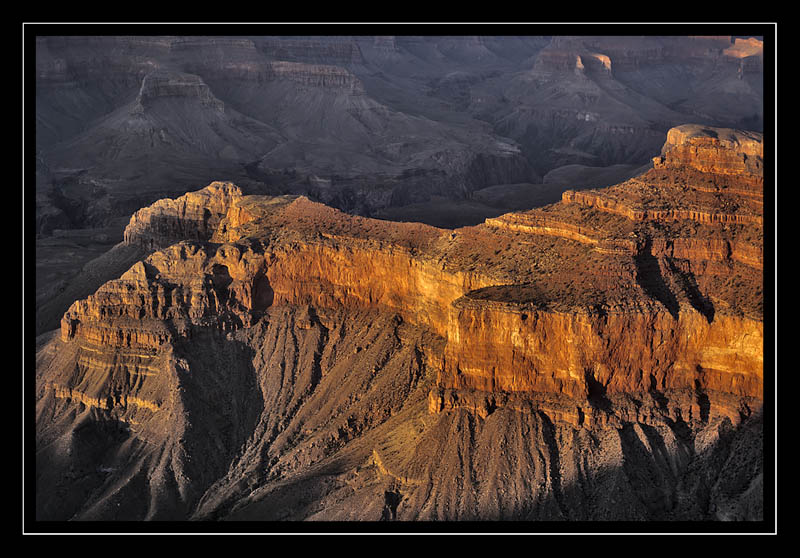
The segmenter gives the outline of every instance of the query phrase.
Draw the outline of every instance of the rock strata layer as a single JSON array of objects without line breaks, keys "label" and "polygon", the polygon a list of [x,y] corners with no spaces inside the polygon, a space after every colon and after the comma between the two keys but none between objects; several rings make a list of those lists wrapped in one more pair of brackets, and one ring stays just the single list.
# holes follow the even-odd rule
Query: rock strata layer
[{"label": "rock strata layer", "polygon": [[[738,287],[733,293],[716,291],[713,282],[728,270],[739,271],[745,285],[755,287],[761,275],[760,215],[754,205],[751,213],[711,213],[721,196],[685,196],[689,184],[652,184],[663,170],[658,169],[610,189],[564,194],[564,205],[524,214],[508,214],[477,227],[451,233],[421,225],[390,223],[348,216],[302,197],[267,198],[243,195],[235,185],[221,182],[174,200],[163,200],[134,214],[125,233],[126,242],[153,248],[166,247],[83,301],[75,302],[62,321],[62,341],[77,339],[100,345],[155,350],[174,339],[178,323],[212,323],[223,329],[251,326],[269,304],[308,305],[315,308],[375,308],[395,313],[447,340],[437,381],[440,388],[506,392],[546,392],[585,399],[595,383],[609,393],[646,391],[651,388],[706,389],[755,398],[762,397],[763,325],[759,319],[759,296],[745,305],[726,297],[744,295]],[[714,148],[722,157],[687,149],[703,139],[732,133],[683,128],[672,132],[664,156],[676,166],[692,152],[694,164],[730,175],[729,168],[714,162],[731,160],[740,148],[759,159],[757,135],[749,135],[746,142],[728,140]],[[638,187],[650,188],[669,209],[639,209]],[[692,238],[663,234],[662,227],[695,222]],[[565,214],[577,203],[584,218],[576,221]],[[678,200],[699,205],[694,210],[674,203]],[[733,224],[742,228],[734,232],[718,226]],[[556,247],[543,253],[542,240]],[[566,254],[575,254],[575,262],[564,261]]]},{"label": "rock strata layer", "polygon": [[[191,347],[221,344],[217,357],[242,368],[237,382],[260,381],[262,402],[230,392],[237,404],[220,402],[231,431],[220,439],[220,456],[251,451],[262,471],[296,471],[330,456],[382,422],[411,430],[397,439],[420,439],[435,435],[423,425],[465,412],[483,421],[517,412],[530,417],[547,417],[542,436],[556,460],[561,451],[552,431],[588,430],[599,436],[610,429],[672,428],[684,423],[694,437],[715,417],[736,426],[758,411],[763,394],[762,213],[754,198],[761,168],[758,135],[746,134],[747,141],[717,141],[733,132],[682,128],[674,133],[663,155],[670,164],[608,189],[565,194],[563,202],[528,212],[507,214],[477,226],[450,231],[414,223],[395,223],[347,215],[301,196],[246,196],[232,183],[217,183],[174,200],[163,200],[134,214],[124,240],[157,251],[84,300],[76,301],[63,316],[60,333],[39,356],[40,417],[55,399],[110,413],[127,424],[141,424],[144,439],[159,440],[155,432],[177,416],[193,417],[187,393],[193,382],[206,382]],[[308,388],[286,409],[293,416],[319,397],[317,411],[337,415],[320,394],[329,378],[384,377],[392,369],[406,382],[376,397],[392,398],[419,392],[415,409],[428,411],[409,423],[387,421],[403,404],[381,416],[377,402],[346,418],[332,437],[318,440],[310,423],[290,436],[317,440],[301,455],[287,437],[279,446],[290,453],[270,454],[287,425],[273,425],[268,445],[255,449],[236,425],[265,419],[229,417],[228,412],[250,417],[280,393],[271,391],[274,379],[308,375]],[[419,448],[404,462],[400,450],[371,447],[369,460],[381,476],[399,482],[405,492],[428,481]],[[236,477],[222,462],[207,466],[220,476],[201,485],[207,499],[191,504],[200,515],[227,510],[223,494],[239,493]],[[274,327],[291,327],[279,334],[288,352],[270,380],[260,374]],[[376,350],[350,332],[367,326],[348,322],[347,312],[377,320],[384,349]],[[743,161],[745,173],[740,184],[730,161]],[[397,515],[395,496],[387,496],[385,514]],[[348,404],[355,405],[360,398],[354,391]],[[702,215],[734,215],[730,220]]]},{"label": "rock strata layer", "polygon": [[[646,164],[663,144],[667,129],[685,122],[759,130],[763,125],[763,41],[756,38],[655,36],[501,37],[421,36],[204,37],[196,36],[38,36],[35,42],[37,154],[53,172],[37,172],[37,234],[49,235],[53,229],[105,226],[156,200],[180,196],[215,177],[233,181],[252,193],[298,193],[346,211],[363,215],[403,215],[405,206],[438,201],[472,202],[474,191],[488,187],[541,183],[541,177],[566,166],[590,169]],[[495,213],[483,207],[468,223],[472,224]],[[429,224],[450,225],[437,218]]]}]

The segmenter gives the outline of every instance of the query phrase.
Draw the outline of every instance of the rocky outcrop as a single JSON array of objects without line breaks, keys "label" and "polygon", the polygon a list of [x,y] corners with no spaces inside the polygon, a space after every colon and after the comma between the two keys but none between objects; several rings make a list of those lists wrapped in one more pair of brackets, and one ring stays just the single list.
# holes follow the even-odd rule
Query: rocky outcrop
[{"label": "rocky outcrop", "polygon": [[177,243],[164,252],[159,252],[136,264],[118,279],[107,283],[87,299],[75,302],[62,319],[61,334],[64,341],[77,338],[100,346],[157,350],[173,340],[192,322],[209,323],[223,330],[250,325],[272,300],[272,292],[264,275],[265,267],[261,256],[232,247],[210,251],[189,243]]},{"label": "rocky outcrop", "polygon": [[343,68],[333,65],[309,64],[281,61],[270,63],[269,68],[274,79],[284,79],[296,82],[305,86],[328,88],[340,88],[347,89],[354,93],[364,93],[363,85],[352,73]]},{"label": "rocky outcrop", "polygon": [[[503,229],[559,237],[590,245],[600,252],[611,253],[620,252],[635,255],[640,247],[635,240],[613,238],[613,234],[603,231],[542,215],[508,213],[495,218],[490,218],[485,220],[486,225]],[[572,201],[569,193],[564,201]]]},{"label": "rocky outcrop", "polygon": [[763,57],[763,41],[754,37],[746,38],[736,37],[733,41],[732,45],[723,51],[724,55],[736,58],[745,58],[753,56]]},{"label": "rocky outcrop", "polygon": [[124,241],[129,244],[137,244],[149,249],[163,248],[181,240],[195,239],[200,240],[208,240],[216,230],[221,220],[226,216],[234,201],[242,196],[241,188],[231,183],[216,182],[197,192],[190,192],[174,200],[164,199],[134,213],[124,232]]},{"label": "rocky outcrop", "polygon": [[[232,184],[216,183],[203,190],[172,200],[164,200],[136,214],[126,233],[126,241],[155,246],[170,244],[177,234],[185,230],[190,238],[212,238],[205,226],[215,218],[219,224],[213,240],[224,242],[207,248],[202,244],[179,242],[135,265],[118,280],[109,282],[86,300],[74,303],[62,321],[62,339],[83,338],[93,343],[156,348],[172,339],[163,325],[195,321],[244,325],[252,322],[269,302],[330,308],[380,308],[401,313],[410,320],[445,335],[448,303],[471,289],[483,287],[489,280],[475,273],[443,271],[439,263],[417,255],[420,248],[446,234],[432,227],[384,223],[361,218],[362,235],[355,219],[303,198],[269,199],[258,197],[236,197],[239,191]],[[247,246],[253,230],[263,233],[273,228],[290,226],[296,220],[316,225],[327,225],[309,238],[300,237],[285,245],[277,244],[266,250]],[[203,207],[199,201],[231,205],[224,219],[219,212],[206,219],[192,208]],[[151,324],[159,334],[148,334]]]},{"label": "rocky outcrop", "polygon": [[685,125],[673,128],[668,132],[661,156],[654,158],[653,162],[656,169],[665,168],[680,168],[689,167],[707,173],[730,175],[736,175],[741,178],[750,175],[755,177],[763,175],[763,134],[731,129],[710,128],[694,125]]},{"label": "rocky outcrop", "polygon": [[590,51],[578,43],[564,44],[554,41],[550,46],[539,53],[533,65],[533,71],[536,76],[551,73],[571,72],[578,76],[582,75],[586,72],[594,76],[601,77],[612,75],[612,62],[610,57],[604,54]]},{"label": "rocky outcrop", "polygon": [[138,94],[135,103],[143,110],[157,99],[169,97],[187,97],[197,99],[202,105],[218,111],[224,110],[224,104],[212,94],[209,88],[199,76],[183,73],[159,71],[148,74],[144,77]]},{"label": "rocky outcrop", "polygon": [[704,250],[715,252],[723,259],[731,255],[742,263],[758,263],[762,254],[760,228],[763,222],[763,147],[761,134],[734,130],[685,125],[670,130],[661,156],[654,159],[654,168],[641,175],[609,188],[578,191],[568,190],[562,194],[562,202],[581,206],[621,216],[630,221],[660,223],[690,221],[710,226],[712,232],[717,225],[741,226],[741,230],[754,232],[754,243],[743,238],[731,239],[670,239],[670,246],[678,246],[678,250],[694,250],[704,245]]}]

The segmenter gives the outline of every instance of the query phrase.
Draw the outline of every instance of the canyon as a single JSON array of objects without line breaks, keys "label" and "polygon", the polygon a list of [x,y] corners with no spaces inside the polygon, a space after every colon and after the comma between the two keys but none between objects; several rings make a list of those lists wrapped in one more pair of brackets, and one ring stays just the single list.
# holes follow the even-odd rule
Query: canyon
[{"label": "canyon", "polygon": [[667,132],[690,121],[707,127],[763,130],[764,36],[375,36],[353,35],[292,36],[68,35],[49,27],[31,41],[32,116],[35,162],[30,171],[36,244],[36,334],[53,330],[71,303],[90,294],[144,256],[138,244],[119,244],[133,213],[164,198],[175,198],[216,180],[234,182],[245,195],[299,195],[352,214],[401,222],[414,221],[449,229],[480,224],[486,219],[558,202],[564,193],[620,184],[654,166],[653,156],[667,143]]},{"label": "canyon", "polygon": [[[601,175],[612,167],[628,166],[629,178],[663,146],[668,129],[690,122],[715,127],[761,130],[763,123],[763,40],[755,37],[585,36],[76,36],[44,34],[35,38],[36,232],[44,238],[59,230],[123,226],[133,212],[162,198],[179,196],[213,180],[233,181],[249,194],[302,195],[353,214],[419,221],[446,227],[473,225],[517,207],[504,205],[504,193],[521,192],[529,210],[545,196],[550,204],[570,185],[568,169]],[[470,206],[469,216],[440,216],[455,200]],[[565,179],[559,189],[544,187],[547,174]],[[419,204],[436,205],[438,212],[420,212]]]},{"label": "canyon", "polygon": [[[698,124],[673,125],[649,154],[650,164],[613,185],[564,190],[555,203],[488,216],[478,224],[454,228],[372,218],[342,211],[300,192],[264,193],[225,179],[140,208],[129,218],[120,243],[81,272],[94,278],[60,316],[58,328],[42,331],[36,339],[36,517],[40,520],[398,521],[526,520],[571,521],[758,521],[764,518],[764,138],[760,132]],[[615,72],[633,81],[640,67],[641,46],[560,39],[535,60],[532,78],[566,68],[577,77]],[[397,41],[387,39],[354,49],[327,42],[303,43],[303,57],[333,56],[356,65],[377,52],[402,67]],[[702,57],[711,48],[733,66],[751,57],[757,44],[705,38],[687,53],[664,42],[647,57]],[[217,112],[214,81],[197,67],[209,89],[193,77],[150,78],[135,98],[191,92]],[[375,85],[327,68],[295,79],[304,87],[336,87],[361,96]],[[229,66],[227,70],[257,81],[297,68],[289,63]],[[240,39],[226,46],[243,59],[256,56],[258,43]],[[489,48],[478,39],[467,44],[473,55]],[[431,42],[419,39],[413,48],[423,51]],[[154,39],[146,48],[163,49],[165,43]]]}]

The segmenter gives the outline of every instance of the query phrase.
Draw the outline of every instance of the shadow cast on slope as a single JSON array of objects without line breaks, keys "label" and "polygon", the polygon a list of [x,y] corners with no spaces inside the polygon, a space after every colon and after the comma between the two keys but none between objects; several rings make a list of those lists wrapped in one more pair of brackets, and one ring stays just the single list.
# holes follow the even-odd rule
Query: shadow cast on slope
[{"label": "shadow cast on slope", "polygon": [[182,441],[186,454],[192,457],[185,465],[192,482],[187,486],[195,496],[195,504],[210,485],[223,476],[242,448],[254,432],[264,405],[257,375],[253,367],[253,349],[246,344],[214,328],[195,328],[192,333],[192,344],[185,347],[177,345],[175,355],[185,359],[186,367],[179,371],[178,389],[184,411],[185,425]]},{"label": "shadow cast on slope", "polygon": [[[759,411],[735,427],[727,418],[717,420],[706,433],[716,436],[715,441],[707,446],[702,445],[699,437],[679,443],[678,451],[670,450],[661,429],[638,423],[625,423],[617,430],[623,459],[620,467],[599,469],[579,482],[563,483],[560,473],[563,463],[558,446],[559,428],[549,419],[542,418],[542,431],[547,447],[539,448],[545,455],[551,487],[542,495],[532,488],[528,503],[510,515],[503,509],[445,514],[435,520],[409,520],[414,489],[432,494],[444,479],[430,479],[418,487],[377,482],[369,488],[372,501],[358,500],[366,521],[316,521],[325,517],[326,502],[337,508],[348,505],[340,500],[348,471],[336,469],[335,458],[325,467],[274,487],[264,497],[237,511],[232,517],[217,517],[233,520],[233,525],[226,523],[223,529],[246,530],[254,528],[299,531],[469,532],[650,531],[668,532],[676,530],[757,532],[772,529],[764,518],[762,419]],[[313,510],[315,521],[305,523],[304,511]],[[473,490],[476,486],[465,482],[463,490]],[[473,454],[467,461],[477,461]]]},{"label": "shadow cast on slope", "polygon": [[652,298],[662,303],[675,320],[678,319],[680,308],[679,302],[667,283],[662,273],[659,261],[652,253],[652,240],[648,237],[643,247],[639,250],[634,259],[636,267],[636,280],[642,289]]}]

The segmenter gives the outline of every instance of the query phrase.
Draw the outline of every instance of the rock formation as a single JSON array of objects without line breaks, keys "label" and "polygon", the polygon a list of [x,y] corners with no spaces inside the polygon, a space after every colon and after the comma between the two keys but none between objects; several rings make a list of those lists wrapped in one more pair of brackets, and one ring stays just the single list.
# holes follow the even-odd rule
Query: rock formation
[{"label": "rock formation", "polygon": [[139,245],[148,249],[165,248],[178,241],[191,239],[206,240],[210,238],[236,201],[242,197],[241,189],[231,183],[213,183],[199,192],[191,192],[175,200],[163,199],[148,207],[134,213],[124,232],[124,240],[126,244]]},{"label": "rock formation", "polygon": [[143,112],[145,107],[160,98],[169,97],[186,97],[199,99],[201,105],[220,111],[224,111],[224,104],[214,97],[207,85],[197,75],[157,71],[146,74],[142,80],[141,86],[135,101],[138,111]]},{"label": "rock formation", "polygon": [[588,168],[646,164],[664,142],[666,130],[686,122],[761,130],[763,118],[763,41],[755,38],[707,37],[626,37],[322,36],[302,37],[146,36],[47,36],[36,39],[36,149],[49,171],[39,173],[37,232],[49,235],[55,227],[99,227],[164,197],[174,198],[214,179],[230,180],[251,194],[300,194],[351,213],[374,217],[381,210],[442,199],[466,201],[479,189],[506,184],[541,183],[541,176],[565,166],[581,165]]},{"label": "rock formation", "polygon": [[[176,197],[215,176],[231,180],[252,193],[302,193],[352,212],[367,213],[392,204],[427,200],[433,195],[464,198],[471,190],[505,181],[522,182],[539,179],[510,141],[497,137],[482,123],[423,117],[415,112],[386,105],[369,95],[360,76],[367,72],[357,43],[350,39],[257,37],[41,37],[36,42],[37,98],[37,144],[43,163],[53,171],[40,174],[40,233],[52,231],[50,223],[66,221],[73,227],[100,226],[164,197]],[[72,204],[83,209],[74,219],[68,210]],[[314,187],[320,177],[328,188]],[[418,177],[428,175],[424,187]]]},{"label": "rock formation", "polygon": [[[676,168],[688,167],[707,173],[727,175],[736,175],[738,179],[749,178],[756,181],[763,175],[762,163],[763,155],[763,147],[760,135],[729,129],[708,129],[693,125],[685,125],[671,129],[667,135],[666,143],[662,149],[663,155],[654,159],[655,168],[671,167]],[[758,197],[763,189],[763,184],[760,189],[756,187],[754,195]]]},{"label": "rock formation", "polygon": [[674,129],[654,169],[611,188],[565,193],[560,203],[496,218],[454,231],[348,215],[302,196],[245,196],[234,184],[222,182],[137,211],[126,230],[125,242],[150,251],[150,255],[67,310],[58,331],[37,340],[37,517],[44,519],[759,519],[763,494],[759,426],[764,374],[762,154],[760,134],[695,126]]},{"label": "rock formation", "polygon": [[[491,118],[497,131],[517,141],[535,169],[543,174],[561,165],[582,164],[597,166],[637,162],[661,145],[668,129],[688,121],[703,122],[713,126],[735,126],[760,130],[762,85],[759,76],[763,74],[763,42],[753,38],[746,41],[729,37],[556,37],[529,59],[530,66],[506,76],[501,86],[494,78],[472,86],[473,101],[468,110]],[[495,102],[499,87],[506,103]]]}]

